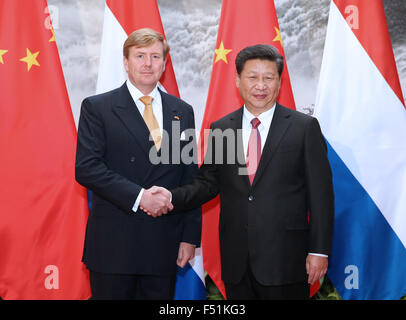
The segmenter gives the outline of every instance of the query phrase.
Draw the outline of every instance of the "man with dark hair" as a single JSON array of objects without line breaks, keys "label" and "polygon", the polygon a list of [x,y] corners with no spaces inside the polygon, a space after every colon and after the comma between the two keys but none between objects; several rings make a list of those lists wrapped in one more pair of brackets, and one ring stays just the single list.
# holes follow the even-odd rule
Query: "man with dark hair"
[{"label": "man with dark hair", "polygon": [[[255,45],[241,50],[236,59],[236,85],[244,102],[242,107],[212,124],[206,156],[197,176],[189,185],[171,190],[174,210],[186,210],[197,207],[220,194],[220,215],[219,228],[222,274],[228,299],[305,299],[309,297],[309,286],[326,273],[332,238],[334,207],[331,171],[327,156],[326,145],[317,120],[312,117],[284,107],[276,102],[279,91],[284,58],[270,45]],[[229,150],[228,144],[214,142],[213,130],[233,130],[236,141],[237,151]],[[230,159],[230,152],[235,161],[218,163],[212,161],[219,153],[223,155],[220,159]],[[245,159],[245,163],[237,163],[240,158]],[[163,195],[168,191],[160,189]]]},{"label": "man with dark hair", "polygon": [[[160,154],[172,149],[172,140],[181,138],[172,134],[172,123],[176,123],[179,133],[195,127],[192,107],[181,100],[158,89],[158,82],[164,70],[169,47],[162,35],[151,29],[144,28],[134,31],[123,45],[123,62],[129,78],[121,87],[106,93],[86,98],[82,104],[79,123],[76,162],[76,178],[78,182],[93,192],[92,206],[87,226],[83,260],[90,272],[90,281],[93,299],[172,299],[174,294],[177,266],[183,267],[194,255],[195,247],[200,245],[201,223],[201,209],[194,209],[187,214],[166,216],[161,219],[152,219],[166,211],[167,206],[171,207],[169,196],[154,194],[153,184],[160,184],[167,188],[174,188],[190,181],[197,174],[197,164],[167,163],[152,164],[150,157],[150,151]],[[145,208],[152,213],[153,217],[146,215],[138,206]]]},{"label": "man with dark hair", "polygon": [[275,61],[279,77],[281,77],[283,71],[284,65],[284,60],[282,55],[278,51],[275,47],[268,45],[258,44],[258,45],[247,47],[243,50],[240,51],[236,58],[235,62],[237,74],[240,75],[244,67],[246,61],[255,59],[264,60]]}]

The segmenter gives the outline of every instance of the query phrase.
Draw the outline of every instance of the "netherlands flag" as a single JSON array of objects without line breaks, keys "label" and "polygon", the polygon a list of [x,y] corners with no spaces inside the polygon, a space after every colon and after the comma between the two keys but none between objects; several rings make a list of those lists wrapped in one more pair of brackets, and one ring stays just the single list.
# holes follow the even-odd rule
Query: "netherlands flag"
[{"label": "netherlands flag", "polygon": [[382,0],[365,1],[361,0],[333,0],[330,7],[329,20],[316,102],[315,115],[319,121],[328,144],[329,159],[332,167],[336,209],[333,245],[328,275],[343,299],[400,299],[406,292],[406,112],[385,17]]},{"label": "netherlands flag", "polygon": [[[122,85],[127,79],[127,74],[124,68],[123,61],[123,45],[129,34],[137,29],[147,27],[154,29],[164,35],[163,28],[156,0],[147,1],[135,0],[106,0],[99,70],[96,93],[101,93],[114,89]],[[205,299],[206,297],[202,256],[201,250],[197,249],[195,253],[195,258],[186,265],[183,269],[179,268],[177,278],[175,293],[175,299],[180,300],[186,300]],[[166,68],[159,85],[162,90],[179,97],[179,93],[170,57],[168,55]]]}]

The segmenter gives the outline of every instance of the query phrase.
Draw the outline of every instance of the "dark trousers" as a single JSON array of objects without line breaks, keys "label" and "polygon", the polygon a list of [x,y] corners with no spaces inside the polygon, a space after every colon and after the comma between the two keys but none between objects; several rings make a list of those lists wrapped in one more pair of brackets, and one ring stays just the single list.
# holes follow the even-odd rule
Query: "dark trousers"
[{"label": "dark trousers", "polygon": [[176,279],[176,275],[172,276],[139,275],[111,274],[101,273],[90,271],[90,282],[92,294],[91,300],[172,300],[174,296],[174,292]]},{"label": "dark trousers", "polygon": [[225,287],[227,299],[232,300],[305,300],[309,299],[310,291],[310,286],[307,282],[288,284],[277,286],[264,286],[257,281],[251,270],[251,268],[248,263],[247,269],[240,282],[236,284],[225,283]]}]

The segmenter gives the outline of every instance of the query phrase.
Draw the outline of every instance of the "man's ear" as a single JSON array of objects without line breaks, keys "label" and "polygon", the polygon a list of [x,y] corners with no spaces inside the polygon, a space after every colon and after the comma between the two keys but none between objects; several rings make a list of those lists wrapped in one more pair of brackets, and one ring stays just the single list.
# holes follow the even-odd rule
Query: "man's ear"
[{"label": "man's ear", "polygon": [[236,87],[239,88],[240,84],[240,76],[237,72],[236,74]]},{"label": "man's ear", "polygon": [[126,71],[127,73],[128,71],[128,60],[124,55],[123,58],[123,64]]}]

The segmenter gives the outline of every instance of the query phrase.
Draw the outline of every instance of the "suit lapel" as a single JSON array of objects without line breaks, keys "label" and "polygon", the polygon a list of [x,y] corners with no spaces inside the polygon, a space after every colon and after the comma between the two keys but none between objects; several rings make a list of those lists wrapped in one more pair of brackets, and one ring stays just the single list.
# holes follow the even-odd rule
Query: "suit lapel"
[{"label": "suit lapel", "polygon": [[291,123],[290,119],[290,115],[286,113],[283,107],[277,103],[275,107],[276,108],[273,117],[271,124],[266,141],[264,146],[259,164],[252,186],[253,189],[258,181],[264,173],[265,169],[271,160],[274,154],[277,149],[282,138]]},{"label": "suit lapel", "polygon": [[131,133],[139,145],[141,150],[148,155],[151,147],[153,147],[153,141],[149,141],[149,130],[134,101],[131,96],[125,83],[118,92],[117,105],[113,107],[113,111],[121,121],[126,129]]},{"label": "suit lapel", "polygon": [[[176,105],[169,103],[168,97],[166,93],[159,90],[160,92],[162,102],[163,124],[163,134],[162,139],[161,148],[158,155],[164,164],[168,164],[172,163],[172,138],[179,138],[181,137],[173,137],[172,128],[172,121],[178,121],[173,118],[178,115],[179,120],[183,118],[179,115],[179,111]],[[157,179],[163,175],[169,170],[171,170],[171,166],[167,165],[156,165],[151,167],[147,175],[147,177],[153,176],[153,179]],[[181,150],[174,150],[178,152]]]},{"label": "suit lapel", "polygon": [[[239,172],[238,173],[239,179],[242,179],[243,183],[249,188],[250,186],[250,182],[248,177],[246,165],[243,145],[242,132],[242,127],[243,107],[239,108],[230,118],[229,124],[229,128],[234,130],[234,133],[237,140],[236,142],[235,159],[236,159],[235,164],[238,168]],[[227,161],[227,152],[224,152],[223,159],[225,161]]]},{"label": "suit lapel", "polygon": [[179,120],[179,111],[177,107],[178,106],[172,105],[168,102],[167,94],[163,92],[159,89],[161,96],[162,101],[163,123],[163,130],[168,134],[164,134],[162,144],[164,144],[165,143],[168,147],[169,153],[171,156],[172,152],[172,122],[173,122],[175,118],[173,117],[177,116]]},{"label": "suit lapel", "polygon": [[[121,121],[126,129],[130,132],[137,142],[143,152],[149,157],[151,148],[154,148],[154,142],[149,139],[150,132],[146,124],[128,90],[128,89],[125,83],[119,90],[118,104],[113,109],[113,111]],[[182,117],[179,113],[177,106],[170,103],[167,94],[160,90],[161,99],[162,101],[163,123],[163,133],[161,147],[158,155],[164,162],[167,158],[161,152],[169,153],[169,162],[171,162],[172,148],[172,120],[179,121],[174,118],[182,120]],[[151,164],[145,173],[143,181],[150,181],[152,176],[155,178],[163,175],[168,170],[170,170],[170,166],[164,165],[153,165]]]}]

